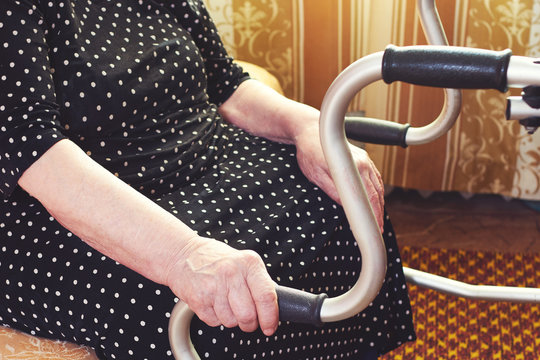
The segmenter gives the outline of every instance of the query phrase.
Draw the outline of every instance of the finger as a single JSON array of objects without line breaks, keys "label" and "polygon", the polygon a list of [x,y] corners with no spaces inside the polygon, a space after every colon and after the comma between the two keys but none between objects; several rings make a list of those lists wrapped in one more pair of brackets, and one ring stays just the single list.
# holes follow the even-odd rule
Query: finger
[{"label": "finger", "polygon": [[215,291],[215,287],[213,287],[211,283],[204,283],[204,285],[200,285],[200,289],[195,289],[187,285],[189,297],[183,299],[201,321],[212,327],[219,326],[221,323],[214,310],[213,306],[213,302]]},{"label": "finger", "polygon": [[380,174],[380,173],[373,163],[372,162],[372,166],[374,171],[372,173],[375,177],[375,179],[373,180],[377,187],[377,192],[379,196],[379,203],[380,209],[379,207],[380,214],[378,215],[380,228],[382,233],[384,226],[384,212],[385,202],[384,183]]},{"label": "finger", "polygon": [[370,179],[369,181],[371,185],[372,193],[370,199],[376,220],[380,230],[382,231],[383,224],[384,202],[384,189],[380,185],[377,180],[377,178],[374,179],[374,175],[372,173],[369,175]]},{"label": "finger", "polygon": [[275,284],[267,273],[263,263],[261,260],[259,264],[254,264],[246,279],[255,305],[258,317],[258,321],[262,331],[268,336],[272,335],[277,328],[279,320],[279,315],[277,299],[277,295],[275,289]]},{"label": "finger", "polygon": [[330,175],[328,173],[324,175],[326,176],[322,176],[318,182],[318,186],[334,201],[340,205],[342,205],[341,199],[339,193],[333,180]]},{"label": "finger", "polygon": [[238,325],[237,319],[234,313],[229,304],[228,296],[217,296],[214,302],[214,311],[216,316],[221,324],[229,329]]},{"label": "finger", "polygon": [[257,311],[250,291],[249,291],[247,283],[242,279],[241,283],[238,283],[232,286],[228,297],[228,301],[232,312],[240,329],[246,332],[250,332],[255,331],[258,327]]},{"label": "finger", "polygon": [[382,210],[384,207],[384,201],[385,203],[384,194],[384,184],[380,175],[376,168],[372,168],[373,171],[370,172],[370,175],[371,181],[378,195],[380,208]]},{"label": "finger", "polygon": [[322,169],[322,168],[317,171],[313,171],[308,178],[310,179],[310,181],[318,187],[330,197],[334,201],[341,205],[340,197],[333,179],[330,174],[329,169]]},{"label": "finger", "polygon": [[257,310],[258,318],[261,329],[265,335],[270,336],[276,331],[279,320],[279,315],[277,297],[274,283],[270,286],[262,285],[260,281],[255,281],[253,287],[252,295]]},{"label": "finger", "polygon": [[211,327],[216,327],[222,324],[221,323],[221,322],[217,316],[213,308],[211,307],[206,307],[203,309],[198,310],[192,309],[196,314],[199,318],[202,321],[206,324]]},{"label": "finger", "polygon": [[381,216],[381,210],[382,212],[379,194],[370,178],[370,175],[366,174],[365,177],[366,177],[365,182],[366,193],[377,224],[380,228],[382,223]]},{"label": "finger", "polygon": [[381,175],[374,163],[369,156],[366,151],[358,148],[354,148],[354,152],[356,153],[357,165],[360,173],[363,179],[365,188],[378,224],[381,231],[383,227],[384,199],[384,183]]}]

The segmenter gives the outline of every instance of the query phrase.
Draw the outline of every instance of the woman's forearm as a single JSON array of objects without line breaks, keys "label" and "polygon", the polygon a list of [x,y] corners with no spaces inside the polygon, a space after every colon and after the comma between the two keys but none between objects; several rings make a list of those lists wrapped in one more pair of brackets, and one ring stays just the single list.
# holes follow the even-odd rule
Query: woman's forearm
[{"label": "woman's forearm", "polygon": [[294,144],[299,132],[311,127],[318,129],[319,111],[312,107],[289,99],[256,80],[246,80],[219,109],[225,120],[255,135],[267,138],[274,141],[290,144]]},{"label": "woman's forearm", "polygon": [[51,148],[23,174],[18,184],[38,199],[59,222],[97,250],[155,282],[166,285],[196,313],[201,320],[213,327],[222,324],[228,327],[238,326],[245,331],[253,331],[259,326],[268,335],[274,334],[278,321],[277,301],[274,283],[268,274],[261,258],[251,251],[240,251],[213,239],[202,238],[181,221],[123,182],[92,160],[70,140],[62,140]]},{"label": "woman's forearm", "polygon": [[133,189],[88,157],[81,149],[69,140],[63,140],[52,147],[23,174],[18,184],[31,195],[38,199],[60,223],[95,249],[136,271],[155,282],[165,284],[169,265],[196,235],[190,228],[147,198]]},{"label": "woman's forearm", "polygon": [[[277,301],[274,283],[266,271],[264,263],[259,256],[249,250],[238,251],[221,242],[200,237],[184,223],[123,182],[89,157],[70,140],[63,140],[52,147],[25,172],[19,181],[19,185],[31,195],[38,199],[60,223],[95,249],[153,281],[169,286],[175,294],[187,303],[203,321],[212,326],[222,324],[228,327],[238,326],[245,331],[254,331],[259,325],[265,334],[270,335],[275,331],[278,320]],[[230,100],[229,105],[223,107],[228,120],[258,135],[288,143],[294,143],[295,132],[303,126],[297,126],[292,119],[317,125],[318,111],[289,100],[258,83],[241,87]],[[289,116],[294,110],[297,116],[293,118]]]}]

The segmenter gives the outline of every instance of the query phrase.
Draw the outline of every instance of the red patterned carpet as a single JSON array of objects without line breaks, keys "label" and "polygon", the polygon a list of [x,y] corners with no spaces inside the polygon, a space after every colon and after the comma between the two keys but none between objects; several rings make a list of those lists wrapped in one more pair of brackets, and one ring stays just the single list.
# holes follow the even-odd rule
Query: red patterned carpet
[{"label": "red patterned carpet", "polygon": [[[384,360],[422,360],[435,359],[440,360],[467,359],[536,360],[540,359],[540,305],[503,302],[493,302],[469,300],[441,294],[434,291],[410,285],[410,294],[418,339],[415,343],[408,344],[385,356]],[[405,266],[474,284],[540,287],[540,254],[514,254],[408,247],[400,249]]]}]

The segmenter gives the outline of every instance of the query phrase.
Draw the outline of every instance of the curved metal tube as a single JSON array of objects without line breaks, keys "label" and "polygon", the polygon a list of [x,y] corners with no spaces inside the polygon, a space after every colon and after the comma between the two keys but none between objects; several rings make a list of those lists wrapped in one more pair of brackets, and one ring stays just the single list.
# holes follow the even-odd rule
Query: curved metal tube
[{"label": "curved metal tube", "polygon": [[507,106],[507,120],[520,120],[532,117],[540,117],[540,109],[533,108],[526,103],[521,96],[511,96],[507,98],[508,105]]},{"label": "curved metal tube", "polygon": [[175,359],[188,360],[201,360],[191,342],[190,330],[190,326],[194,313],[184,302],[179,301],[172,310],[168,331],[169,341]]},{"label": "curved metal tube", "polygon": [[[409,128],[406,137],[406,143],[409,145],[418,145],[428,143],[447,133],[455,123],[459,115],[462,101],[462,91],[455,89],[444,89],[444,103],[442,111],[439,115],[433,122],[426,126],[417,128],[413,127]],[[417,6],[419,11],[421,23],[428,41],[429,45],[441,45],[448,46],[448,41],[435,4],[435,0],[417,0]]]},{"label": "curved metal tube", "polygon": [[518,302],[529,303],[540,303],[540,289],[536,288],[479,285],[469,284],[440,276],[405,267],[404,271],[406,278],[409,283],[431,289],[443,293],[460,297],[477,300],[498,301]]},{"label": "curved metal tube", "polygon": [[538,87],[540,83],[540,59],[521,56],[512,56],[509,64],[507,76],[508,80],[508,86],[520,88],[533,85]]},{"label": "curved metal tube", "polygon": [[344,125],[345,114],[348,106],[353,97],[365,86],[382,78],[381,67],[383,52],[379,52],[365,57],[355,62],[342,72],[334,81],[328,90],[322,104],[320,120],[321,142],[331,175],[336,185],[347,217],[361,253],[362,259],[362,269],[357,282],[347,293],[337,297],[327,299],[323,304],[321,311],[321,321],[326,322],[342,320],[358,313],[368,306],[378,293],[383,283],[386,270],[386,251],[379,228],[357,168],[352,158],[345,134]]},{"label": "curved metal tube", "polygon": [[420,16],[421,23],[425,34],[429,44],[434,45],[448,45],[448,41],[437,9],[435,4],[435,0],[417,0],[417,6]]},{"label": "curved metal tube", "polygon": [[[348,219],[354,219],[350,225],[359,247],[362,258],[362,268],[356,284],[347,292],[334,298],[327,298],[323,303],[321,310],[321,322],[330,322],[342,320],[357,314],[367,307],[377,295],[383,283],[386,272],[386,252],[383,240],[359,174],[350,152],[343,128],[345,111],[352,97],[362,88],[372,82],[381,79],[381,64],[383,53],[381,52],[359,60],[343,72],[329,89],[321,110],[321,139],[324,152],[330,167],[331,174],[336,184]],[[169,340],[175,358],[185,360],[200,360],[191,343],[189,329],[193,313],[185,303],[180,302],[174,307],[169,324]]]}]

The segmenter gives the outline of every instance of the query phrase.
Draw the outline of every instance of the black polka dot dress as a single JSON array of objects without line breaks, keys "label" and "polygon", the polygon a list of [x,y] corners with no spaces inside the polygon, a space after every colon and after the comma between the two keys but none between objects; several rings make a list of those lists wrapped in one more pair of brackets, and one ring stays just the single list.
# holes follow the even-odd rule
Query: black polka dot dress
[{"label": "black polka dot dress", "polygon": [[[228,57],[201,1],[191,0],[3,0],[0,9],[0,191],[3,197],[0,214],[0,324],[40,336],[93,346],[101,359],[172,359],[167,336],[168,319],[177,299],[168,288],[154,283],[91,248],[58,223],[40,204],[16,185],[21,174],[55,143],[68,137],[100,164],[205,236],[221,240],[236,248],[257,250],[274,280],[281,284],[331,296],[345,292],[357,279],[362,262],[342,209],[303,176],[296,163],[294,147],[258,138],[224,122],[216,110],[247,77]],[[320,327],[283,323],[274,336],[266,337],[260,331],[245,334],[238,329],[211,328],[195,319],[191,328],[193,341],[202,359],[361,359],[367,354],[381,354],[415,338],[406,286],[391,225],[387,220],[384,233],[388,251],[388,273],[380,295],[364,312],[350,319]]]}]

